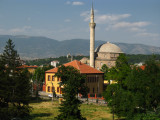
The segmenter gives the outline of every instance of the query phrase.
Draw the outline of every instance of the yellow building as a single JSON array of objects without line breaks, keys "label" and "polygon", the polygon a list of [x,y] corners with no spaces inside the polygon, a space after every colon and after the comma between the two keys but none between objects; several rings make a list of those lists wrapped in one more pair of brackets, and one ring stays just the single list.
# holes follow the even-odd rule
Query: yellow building
[{"label": "yellow building", "polygon": [[48,93],[52,93],[53,89],[56,93],[57,94],[62,94],[61,88],[59,87],[60,79],[56,77],[55,78],[55,73],[58,71],[54,72],[47,72],[47,70],[45,74],[45,78],[46,92]]},{"label": "yellow building", "polygon": [[[89,89],[89,93],[92,94],[102,94],[103,90],[103,86],[104,80],[103,82],[104,74],[104,73],[98,70],[87,65],[80,62],[81,61],[74,60],[74,61],[64,64],[64,66],[72,66],[80,71],[80,73],[86,75],[87,79],[86,78],[85,84]],[[55,68],[51,69],[45,72],[45,83],[46,93],[52,93],[52,90],[54,90],[56,94],[57,95],[61,95],[62,93],[62,89],[64,89],[59,86],[60,80],[60,78],[55,77],[55,74],[58,70],[58,68]]]}]

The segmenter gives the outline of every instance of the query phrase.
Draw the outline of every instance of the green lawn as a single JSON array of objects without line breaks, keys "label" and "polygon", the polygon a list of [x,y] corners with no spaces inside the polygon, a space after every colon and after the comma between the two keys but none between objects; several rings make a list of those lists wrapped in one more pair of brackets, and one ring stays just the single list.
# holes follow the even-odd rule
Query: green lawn
[{"label": "green lawn", "polygon": [[[50,101],[42,101],[38,103],[32,103],[29,105],[33,108],[31,114],[31,118],[34,120],[53,120],[53,118],[57,116],[59,113],[58,109],[59,105],[58,101],[56,99],[53,103]],[[106,105],[96,105],[92,104],[86,105],[88,104],[82,104],[80,108],[81,110],[82,115],[88,119],[86,120],[112,120],[112,114],[110,114],[109,109]]]}]

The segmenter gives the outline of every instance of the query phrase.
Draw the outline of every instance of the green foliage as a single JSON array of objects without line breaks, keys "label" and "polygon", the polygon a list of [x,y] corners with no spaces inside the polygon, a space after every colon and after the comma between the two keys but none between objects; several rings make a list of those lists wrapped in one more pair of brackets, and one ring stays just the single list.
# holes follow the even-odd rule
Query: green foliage
[{"label": "green foliage", "polygon": [[[52,60],[53,61],[59,61],[59,65],[58,66],[63,64],[66,63],[70,62],[71,61],[71,57],[67,58],[66,56],[61,56],[57,58],[48,58],[42,59],[30,60],[26,61],[26,64],[29,65],[38,65],[38,66],[42,65],[46,65],[46,66],[50,64]],[[85,56],[73,56],[73,60],[80,60],[84,57],[87,57]]]},{"label": "green foliage", "polygon": [[107,80],[108,80],[108,78],[107,74],[109,70],[109,69],[106,64],[103,64],[101,69],[99,70],[103,72],[104,72],[104,79]]},{"label": "green foliage", "polygon": [[53,68],[52,66],[47,66],[43,67],[38,67],[35,71],[32,77],[32,78],[34,82],[43,83],[45,80],[45,71],[46,71]]},{"label": "green foliage", "polygon": [[[60,62],[59,66],[60,65],[61,65],[65,63],[70,62],[71,59],[66,57],[67,56],[60,56],[62,57],[54,58],[48,58],[42,59],[30,60],[26,61],[26,64],[29,65],[39,65],[37,66],[44,65],[49,65],[51,61],[55,61],[56,60]],[[152,58],[152,55],[148,55],[136,54],[126,54],[126,56],[128,63],[133,64],[143,62],[145,62],[147,59]],[[73,56],[73,60],[80,60],[84,57],[88,57],[89,59],[89,56]],[[159,60],[160,60],[160,55],[156,54],[155,56],[157,57],[154,59]]]},{"label": "green foliage", "polygon": [[[145,61],[151,58],[152,58],[153,55],[137,54],[127,54],[126,56],[128,60],[129,63],[132,64],[138,63],[142,62],[145,63]],[[159,54],[155,54],[155,58],[156,60],[160,60],[160,55]]]},{"label": "green foliage", "polygon": [[29,72],[26,70],[21,71],[16,68],[21,65],[19,56],[14,48],[14,44],[13,44],[12,40],[9,39],[3,53],[0,57],[0,76],[1,74],[0,83],[0,118],[4,118],[5,120],[10,119],[14,117],[23,117],[27,115],[29,115],[30,108],[28,104],[29,103],[30,95],[30,87],[31,89],[29,78]]},{"label": "green foliage", "polygon": [[80,92],[83,95],[87,93],[86,88],[84,85],[86,77],[85,76],[80,74],[80,72],[76,69],[74,67],[70,66],[64,67],[66,66],[61,66],[56,74],[57,77],[61,78],[61,82],[60,86],[64,86],[64,88],[62,90],[63,94],[64,92],[63,97],[64,101],[62,102],[59,112],[60,110],[60,115],[58,115],[57,119],[60,120],[83,120],[86,119],[82,117],[79,107],[80,107],[81,101],[76,97]]},{"label": "green foliage", "polygon": [[145,64],[145,69],[143,70],[139,68],[135,67],[131,69],[130,69],[128,64],[124,58],[124,56],[120,56],[117,60],[116,65],[115,79],[116,77],[118,82],[117,84],[109,85],[104,94],[104,96],[110,107],[115,114],[119,117],[126,117],[126,119],[131,120],[144,120],[148,119],[149,120],[160,119],[159,113],[160,101],[160,67],[155,60],[155,58],[149,59]]}]

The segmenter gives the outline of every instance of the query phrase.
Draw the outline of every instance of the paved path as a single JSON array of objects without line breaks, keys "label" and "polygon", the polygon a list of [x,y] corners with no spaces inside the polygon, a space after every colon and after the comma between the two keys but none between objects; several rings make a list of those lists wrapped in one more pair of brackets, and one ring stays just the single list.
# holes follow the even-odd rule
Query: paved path
[{"label": "paved path", "polygon": [[[87,98],[78,98],[82,101],[83,101],[84,104],[92,104],[90,103],[99,104],[106,104],[105,100],[99,100],[90,98],[89,97],[87,102]],[[47,93],[43,91],[39,91],[39,94],[41,98],[46,99],[51,99],[47,96],[51,94],[52,93]]]}]

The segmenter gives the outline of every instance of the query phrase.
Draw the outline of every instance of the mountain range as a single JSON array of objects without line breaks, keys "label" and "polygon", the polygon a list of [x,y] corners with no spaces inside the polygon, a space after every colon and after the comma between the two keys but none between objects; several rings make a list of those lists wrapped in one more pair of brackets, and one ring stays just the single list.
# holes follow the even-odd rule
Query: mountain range
[{"label": "mountain range", "polygon": [[[60,41],[52,39],[45,37],[38,36],[38,37],[33,36],[15,35],[17,36],[7,35],[0,35],[0,53],[2,53],[6,44],[6,41],[11,38],[15,45],[15,49],[17,50],[20,55],[21,58],[24,59],[33,59],[42,58],[55,57],[64,56],[68,54],[69,53],[72,55],[89,55],[89,45],[90,41],[88,40],[82,39],[78,39],[66,40]],[[138,44],[120,43],[113,43],[120,47],[123,52],[127,54],[160,54],[160,47],[151,46],[142,44]],[[105,41],[99,40],[97,41],[95,41],[95,47],[97,47],[102,44],[106,42]]]}]

